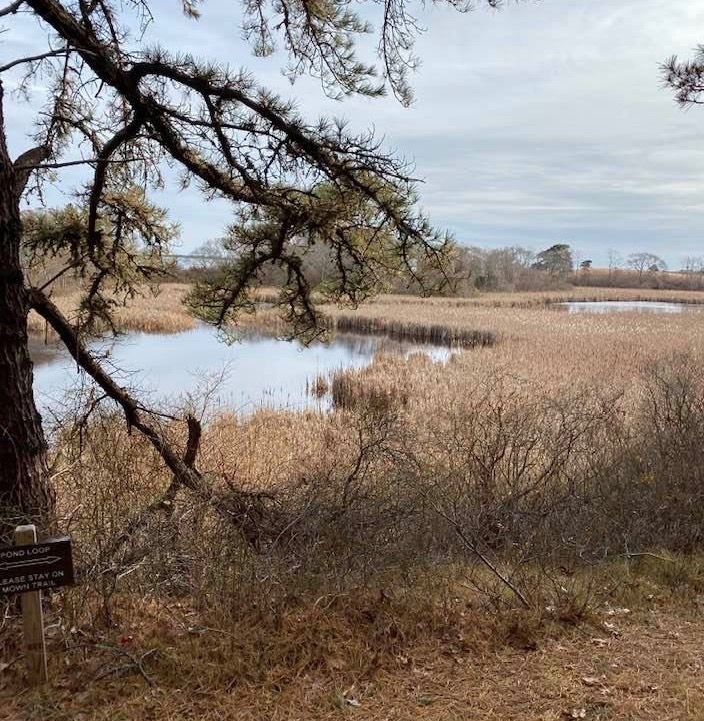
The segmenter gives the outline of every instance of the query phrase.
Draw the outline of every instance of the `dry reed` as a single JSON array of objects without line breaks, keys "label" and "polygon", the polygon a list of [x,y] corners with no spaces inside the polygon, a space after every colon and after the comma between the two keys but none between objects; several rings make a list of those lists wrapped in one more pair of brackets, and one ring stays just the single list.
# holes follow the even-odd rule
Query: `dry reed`
[{"label": "dry reed", "polygon": [[[183,284],[166,283],[160,286],[158,293],[154,294],[147,290],[131,299],[123,306],[118,305],[115,310],[114,317],[116,328],[120,331],[139,331],[149,333],[176,333],[195,328],[196,322],[181,303],[189,287]],[[61,310],[70,318],[75,317],[82,294],[74,289],[53,299]],[[43,320],[33,312],[28,317],[28,330],[30,334],[54,337],[51,331],[48,331]]]},{"label": "dry reed", "polygon": [[[93,718],[158,716],[327,718],[360,705],[368,718],[385,718],[395,709],[390,688],[406,702],[398,717],[446,718],[461,711],[479,719],[568,718],[575,711],[617,717],[678,719],[703,713],[702,696],[682,692],[678,653],[697,653],[704,626],[681,621],[704,589],[704,571],[700,562],[704,413],[704,315],[568,315],[543,306],[564,294],[436,300],[385,296],[356,311],[325,309],[330,317],[363,328],[401,328],[449,339],[482,330],[500,342],[451,355],[446,363],[433,363],[426,355],[380,356],[363,370],[341,372],[313,383],[318,394],[330,385],[335,407],[330,414],[259,412],[246,419],[224,413],[206,425],[198,466],[222,493],[233,487],[271,499],[252,510],[257,543],[185,493],[129,544],[133,550],[148,545],[153,552],[118,577],[100,563],[100,548],[138,509],[158,499],[171,480],[150,448],[110,414],[99,416],[78,437],[66,429],[55,445],[54,467],[65,527],[75,538],[79,563],[89,570],[82,587],[52,602],[52,612],[64,620],[54,646],[78,671],[74,681],[56,667],[63,684],[87,684],[86,695],[51,691],[46,702],[25,696],[7,703],[8,712],[70,718],[93,707]],[[550,641],[566,623],[596,624],[594,632],[563,638],[565,655]],[[479,553],[524,593],[532,609],[516,611],[517,597],[481,562]],[[618,643],[626,622],[614,618],[614,609],[625,605],[647,609]],[[613,693],[585,695],[582,677],[602,679],[613,673]],[[682,630],[676,649],[667,646],[667,629],[653,630],[653,617]],[[636,662],[651,674],[646,681],[607,665]],[[543,680],[526,672],[525,651],[536,647]],[[95,681],[106,667],[130,674],[130,680]],[[15,667],[0,683],[9,697],[21,679]],[[165,423],[164,432],[176,445],[185,442],[180,427]],[[0,632],[8,649],[17,648],[12,623]],[[610,648],[593,673],[587,664],[601,653],[601,642]],[[163,693],[151,690],[134,659],[143,659],[142,671]],[[501,683],[506,668],[513,668],[511,686]],[[580,299],[605,299],[587,288]],[[658,293],[648,299],[685,300]],[[531,691],[512,681],[518,673]],[[632,300],[632,293],[609,296]]]}]

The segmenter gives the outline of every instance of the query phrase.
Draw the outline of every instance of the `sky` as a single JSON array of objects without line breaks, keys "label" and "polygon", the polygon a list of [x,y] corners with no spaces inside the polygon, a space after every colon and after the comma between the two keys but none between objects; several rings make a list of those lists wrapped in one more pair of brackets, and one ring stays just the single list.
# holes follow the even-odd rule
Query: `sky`
[{"label": "sky", "polygon": [[[373,126],[388,147],[415,163],[415,176],[421,178],[421,206],[437,227],[450,230],[460,243],[485,247],[521,245],[538,251],[556,242],[570,243],[578,257],[605,266],[611,248],[623,256],[643,250],[661,255],[673,269],[681,266],[684,256],[704,254],[704,108],[682,111],[662,84],[659,65],[674,53],[687,58],[704,38],[704,3],[694,0],[549,0],[506,3],[500,11],[480,9],[461,15],[449,7],[429,4],[417,14],[426,29],[415,48],[423,63],[412,79],[416,98],[411,108],[404,108],[392,97],[376,100],[354,98],[339,102],[326,98],[318,82],[305,77],[292,86],[281,72],[283,57],[255,58],[241,34],[237,0],[205,0],[198,23],[181,16],[177,0],[153,0],[154,20],[144,41],[251,70],[262,85],[296,99],[303,116],[312,121],[322,114],[348,119],[353,130]],[[174,182],[158,197],[181,227],[180,252],[190,251],[220,234],[233,218],[229,206],[220,200],[206,205],[196,190],[180,191]],[[23,18],[6,23],[7,32],[0,36],[0,53],[3,59],[37,46],[37,27]],[[34,99],[27,106],[12,98],[6,110],[9,143],[16,154],[26,147]],[[51,205],[66,203],[74,175],[69,174],[46,197]]]}]

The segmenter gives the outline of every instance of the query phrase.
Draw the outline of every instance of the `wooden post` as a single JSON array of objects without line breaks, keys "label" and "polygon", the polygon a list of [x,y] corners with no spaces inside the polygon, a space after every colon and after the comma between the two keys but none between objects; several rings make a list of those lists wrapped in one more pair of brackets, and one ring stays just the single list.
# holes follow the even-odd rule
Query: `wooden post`
[{"label": "wooden post", "polygon": [[[24,642],[29,685],[37,685],[45,683],[48,679],[46,651],[44,633],[43,614],[41,602],[41,590],[21,594],[21,604],[23,619]],[[15,542],[17,546],[36,544],[36,527],[32,525],[23,525],[15,528]]]}]

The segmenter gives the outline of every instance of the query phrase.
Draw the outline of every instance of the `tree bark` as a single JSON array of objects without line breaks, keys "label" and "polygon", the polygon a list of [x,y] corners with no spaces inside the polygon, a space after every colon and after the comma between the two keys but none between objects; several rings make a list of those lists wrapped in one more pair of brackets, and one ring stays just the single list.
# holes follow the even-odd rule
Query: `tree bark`
[{"label": "tree bark", "polygon": [[0,85],[0,536],[6,537],[10,529],[22,521],[43,521],[53,508],[53,495],[49,486],[46,462],[46,444],[33,393],[33,366],[29,355],[27,325],[29,302],[20,259],[21,225],[19,203],[24,180],[15,170],[7,150],[2,107],[2,89]]}]

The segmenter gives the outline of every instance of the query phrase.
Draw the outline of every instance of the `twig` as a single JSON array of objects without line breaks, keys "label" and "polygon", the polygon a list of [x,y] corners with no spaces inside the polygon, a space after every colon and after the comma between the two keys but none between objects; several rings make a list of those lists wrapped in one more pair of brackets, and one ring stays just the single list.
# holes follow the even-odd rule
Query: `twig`
[{"label": "twig", "polygon": [[526,609],[531,609],[531,605],[526,597],[516,585],[507,577],[480,551],[476,543],[472,542],[466,535],[458,522],[438,507],[431,500],[429,502],[432,508],[451,525],[464,545],[475,554],[484,565],[512,592]]},{"label": "twig", "polygon": [[627,558],[649,557],[665,562],[674,563],[676,560],[648,552],[627,552],[621,555]]},{"label": "twig", "polygon": [[0,18],[7,15],[16,13],[19,8],[23,4],[24,0],[16,0],[13,2],[1,9],[0,10]]},{"label": "twig", "polygon": [[85,159],[59,162],[28,165],[22,165],[16,166],[16,170],[31,170],[54,169],[88,164],[93,165],[99,163],[107,163],[118,164],[143,161],[143,158],[130,158],[122,159],[102,160],[98,158],[89,158]]},{"label": "twig", "polygon": [[158,653],[158,649],[152,649],[144,653],[138,658],[124,649],[103,644],[94,644],[95,648],[104,649],[125,657],[129,660],[128,664],[107,669],[97,674],[94,679],[97,681],[113,674],[120,676],[127,674],[132,670],[135,670],[142,676],[149,686],[155,687],[156,683],[146,672],[143,666],[144,659],[152,655]]},{"label": "twig", "polygon": [[0,67],[0,73],[3,73],[21,64],[34,62],[67,54],[75,50],[71,48],[60,48],[62,49],[57,49],[38,54],[17,59]]},{"label": "twig", "polygon": [[80,261],[76,261],[69,264],[56,273],[48,280],[39,287],[38,290],[43,291],[51,285],[62,276],[67,272],[78,267],[80,265]]}]

